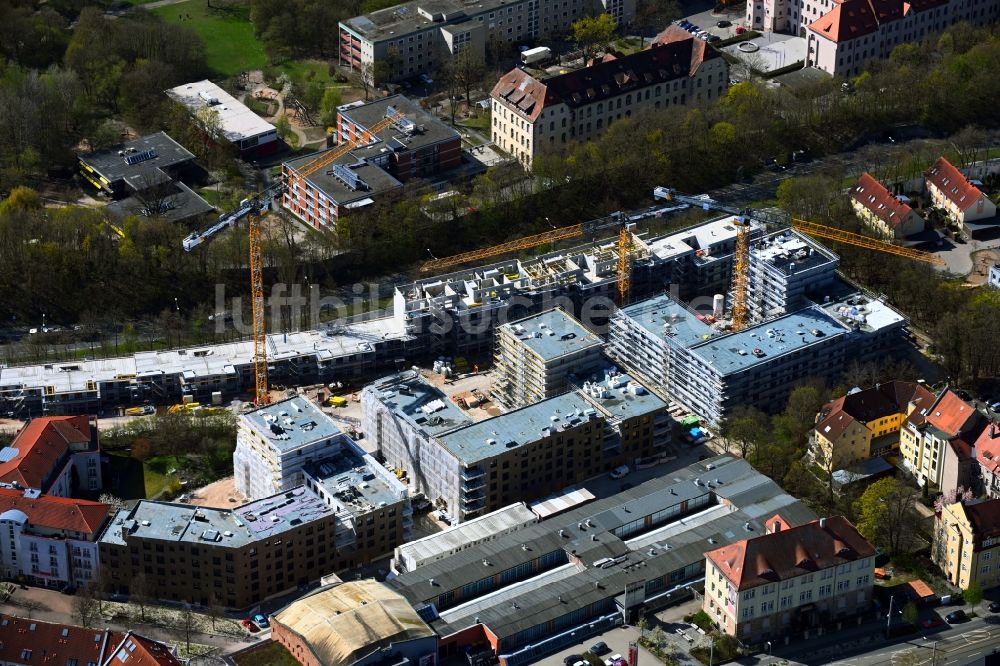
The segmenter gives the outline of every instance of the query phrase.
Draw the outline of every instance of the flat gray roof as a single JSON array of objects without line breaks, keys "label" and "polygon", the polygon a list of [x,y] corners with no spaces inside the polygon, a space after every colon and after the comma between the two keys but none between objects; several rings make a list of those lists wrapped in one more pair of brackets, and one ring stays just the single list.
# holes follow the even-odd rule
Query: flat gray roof
[{"label": "flat gray roof", "polygon": [[217,209],[182,182],[175,182],[169,185],[170,193],[163,196],[162,208],[151,215],[147,215],[147,203],[135,196],[111,203],[104,209],[113,217],[121,219],[129,216],[144,217],[158,217],[175,222],[187,220],[214,212]]},{"label": "flat gray roof", "polygon": [[606,370],[604,378],[601,382],[607,389],[602,399],[584,390],[585,395],[589,401],[595,405],[610,418],[616,419],[629,418],[645,415],[658,410],[664,409],[668,406],[663,400],[651,392],[637,379],[626,373],[618,372],[613,376],[609,376]]},{"label": "flat gray roof", "polygon": [[[435,30],[445,25],[467,21],[472,16],[495,10],[505,4],[504,0],[485,0],[477,5],[471,5],[461,0],[418,0],[397,5],[367,14],[348,19],[341,24],[369,41],[376,42],[385,39],[398,39],[419,30]],[[432,15],[443,15],[445,20],[436,22],[421,14],[420,9]]]},{"label": "flat gray roof", "polygon": [[838,258],[829,251],[807,237],[792,229],[788,229],[766,236],[754,245],[754,254],[756,259],[771,265],[784,275],[806,271],[818,266],[838,261]]},{"label": "flat gray roof", "polygon": [[281,452],[297,449],[315,442],[332,438],[342,433],[334,421],[309,400],[299,395],[260,408],[240,416],[240,420],[248,425],[275,449]]},{"label": "flat gray roof", "polygon": [[[112,146],[105,150],[79,155],[80,162],[89,167],[112,183],[134,176],[148,173],[152,170],[164,169],[193,160],[194,155],[162,131]],[[125,155],[119,155],[119,151],[124,151]]]},{"label": "flat gray roof", "polygon": [[446,554],[467,544],[487,539],[496,534],[535,523],[538,519],[535,514],[522,503],[516,503],[490,513],[467,521],[435,534],[398,546],[397,551],[402,558],[412,558],[420,562]]},{"label": "flat gray roof", "polygon": [[548,361],[587,350],[600,348],[602,344],[601,338],[591,332],[571,315],[560,308],[557,308],[513,322],[503,324],[503,328],[514,334],[525,346],[536,354],[544,361]]},{"label": "flat gray roof", "polygon": [[652,298],[632,304],[622,309],[622,313],[628,316],[636,323],[658,339],[665,341],[670,340],[675,344],[686,348],[698,344],[719,334],[695,314],[666,294],[663,294]]},{"label": "flat gray roof", "polygon": [[413,124],[415,130],[411,133],[402,130],[408,129],[403,125],[393,125],[376,135],[383,143],[395,139],[403,141],[407,149],[412,150],[450,139],[460,138],[459,133],[406,96],[400,94],[396,94],[361,105],[347,105],[340,108],[340,115],[358,125],[368,128],[385,118],[390,107],[405,115],[405,120]]},{"label": "flat gray roof", "polygon": [[[849,334],[845,327],[818,307],[810,307],[737,332],[715,338],[707,342],[693,346],[691,350],[708,363],[722,375],[736,373],[761,364],[772,362],[774,358],[806,346],[827,344],[831,339]],[[760,350],[756,356],[754,350]]]},{"label": "flat gray roof", "polygon": [[461,410],[438,388],[429,383],[419,372],[415,377],[390,383],[383,380],[368,390],[376,391],[381,402],[400,416],[430,435],[438,435],[470,424],[474,421]]},{"label": "flat gray roof", "polygon": [[437,437],[438,442],[463,463],[470,464],[498,455],[512,448],[541,439],[544,428],[555,432],[562,426],[572,427],[598,415],[596,411],[579,393],[569,392],[471,425]]},{"label": "flat gray roof", "polygon": [[124,546],[127,536],[170,542],[207,543],[223,547],[239,548],[264,538],[270,537],[316,519],[333,514],[334,509],[326,505],[320,497],[303,486],[232,509],[223,509],[147,500],[141,500],[130,509],[121,509],[112,518],[99,541]]},{"label": "flat gray roof", "polygon": [[345,447],[337,455],[325,458],[307,466],[304,471],[328,492],[336,497],[344,509],[352,513],[366,513],[383,504],[390,505],[405,499],[407,491],[406,486],[383,468],[372,457],[361,455],[352,447]]}]

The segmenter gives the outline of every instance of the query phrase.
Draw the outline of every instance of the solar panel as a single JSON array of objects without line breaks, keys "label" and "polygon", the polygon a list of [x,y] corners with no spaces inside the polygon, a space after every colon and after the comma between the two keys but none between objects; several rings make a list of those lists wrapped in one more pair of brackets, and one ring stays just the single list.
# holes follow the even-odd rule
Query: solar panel
[{"label": "solar panel", "polygon": [[9,447],[4,447],[0,452],[0,463],[8,462],[13,459],[19,454],[19,450],[17,448]]},{"label": "solar panel", "polygon": [[426,622],[431,622],[439,618],[435,604],[429,604],[416,609],[418,616]]},{"label": "solar panel", "polygon": [[157,157],[157,152],[153,149],[143,151],[132,154],[125,157],[125,160],[128,165],[134,165]]}]

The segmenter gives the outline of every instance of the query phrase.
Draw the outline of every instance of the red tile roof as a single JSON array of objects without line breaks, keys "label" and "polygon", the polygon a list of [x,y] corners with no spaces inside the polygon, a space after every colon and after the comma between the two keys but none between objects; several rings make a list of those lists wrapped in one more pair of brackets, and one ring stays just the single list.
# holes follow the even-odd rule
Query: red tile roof
[{"label": "red tile roof", "polygon": [[970,182],[968,178],[942,156],[937,160],[925,174],[926,180],[933,185],[946,197],[950,200],[961,210],[968,210],[984,195],[977,187]]},{"label": "red tile roof", "polygon": [[93,535],[99,531],[108,517],[110,506],[103,503],[45,495],[34,498],[26,497],[24,491],[4,488],[0,488],[0,514],[11,509],[19,510],[26,514],[31,525],[76,532]]},{"label": "red tile roof", "polygon": [[837,5],[829,12],[810,24],[809,29],[835,42],[842,42],[876,32],[879,26],[876,12],[868,0],[845,0]]},{"label": "red tile roof", "polygon": [[846,518],[839,516],[826,519],[823,524],[818,520],[793,528],[744,540],[707,552],[707,556],[739,591],[829,568],[874,555],[875,549]]},{"label": "red tile roof", "polygon": [[970,421],[978,420],[979,414],[973,406],[963,400],[952,389],[947,389],[941,394],[925,416],[925,421],[950,437],[955,437],[972,425]]},{"label": "red tile roof", "polygon": [[182,666],[183,662],[179,660],[165,644],[145,637],[130,631],[121,641],[109,650],[106,664],[118,666],[124,665],[129,666],[149,665],[172,666]]},{"label": "red tile roof", "polygon": [[824,405],[819,414],[816,430],[832,441],[837,439],[856,421],[864,423],[896,414],[906,414],[909,403],[914,402],[918,409],[922,406],[927,407],[934,401],[935,395],[921,385],[913,382],[893,381],[859,391],[855,391]]},{"label": "red tile roof", "polygon": [[90,422],[88,416],[65,416],[61,417],[44,417],[31,420],[18,434],[10,446],[17,450],[17,454],[9,460],[0,464],[0,481],[8,483],[16,482],[25,487],[44,490],[42,484],[62,457],[67,453],[72,445],[89,444],[91,440]]},{"label": "red tile roof", "polygon": [[626,56],[614,57],[597,62],[588,67],[540,80],[535,78],[520,68],[516,68],[501,77],[490,94],[516,108],[521,115],[533,121],[537,118],[545,106],[564,103],[573,108],[582,106],[662,82],[669,81],[694,74],[703,61],[721,56],[689,34],[686,40],[678,39],[652,45],[646,49]]},{"label": "red tile roof", "polygon": [[1000,425],[993,423],[989,423],[984,429],[975,443],[975,448],[977,460],[983,469],[988,473],[1000,475]]},{"label": "red tile roof", "polygon": [[[76,659],[79,666],[84,666],[90,662],[104,664],[110,647],[119,643],[124,634],[116,632],[21,618],[0,613],[0,663],[52,664],[62,666],[69,663],[69,659]],[[23,653],[26,649],[31,651],[30,659]]]},{"label": "red tile roof", "polygon": [[866,172],[859,179],[851,191],[851,197],[890,227],[895,227],[902,223],[912,212],[911,207],[897,198],[876,179]]}]

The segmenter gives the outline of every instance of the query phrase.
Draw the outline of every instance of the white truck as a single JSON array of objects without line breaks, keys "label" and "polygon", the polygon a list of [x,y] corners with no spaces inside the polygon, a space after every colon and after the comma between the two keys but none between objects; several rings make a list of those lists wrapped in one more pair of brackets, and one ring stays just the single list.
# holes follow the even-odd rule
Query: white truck
[{"label": "white truck", "polygon": [[550,48],[546,47],[538,47],[521,51],[521,60],[524,65],[530,65],[546,61],[552,59],[552,52]]}]

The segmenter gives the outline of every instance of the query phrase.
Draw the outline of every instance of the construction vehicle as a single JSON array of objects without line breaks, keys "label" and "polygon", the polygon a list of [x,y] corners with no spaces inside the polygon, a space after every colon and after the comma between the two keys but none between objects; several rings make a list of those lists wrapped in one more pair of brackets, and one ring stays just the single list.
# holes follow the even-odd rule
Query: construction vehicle
[{"label": "construction vehicle", "polygon": [[748,289],[751,257],[749,238],[750,222],[755,221],[765,226],[790,227],[805,234],[937,265],[945,265],[944,260],[932,253],[896,245],[890,242],[795,218],[787,219],[782,215],[748,208],[740,210],[722,204],[705,195],[695,196],[685,195],[665,187],[654,188],[654,198],[670,202],[676,201],[732,215],[737,218],[737,235],[734,262],[732,320],[732,330],[739,331],[748,325]]}]

